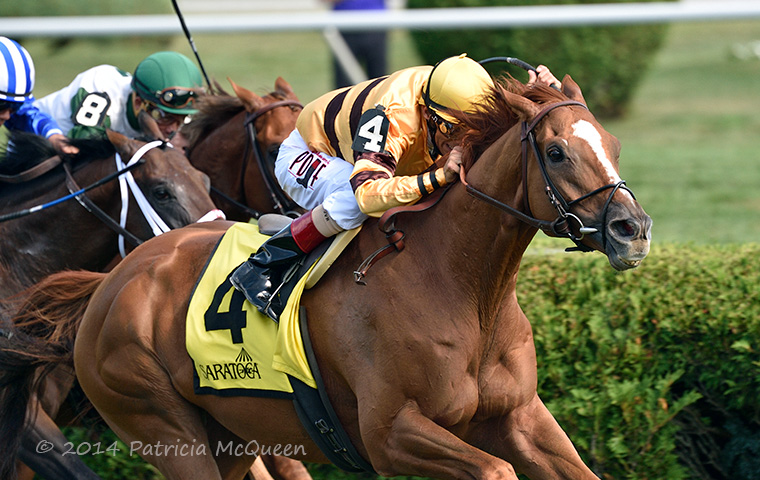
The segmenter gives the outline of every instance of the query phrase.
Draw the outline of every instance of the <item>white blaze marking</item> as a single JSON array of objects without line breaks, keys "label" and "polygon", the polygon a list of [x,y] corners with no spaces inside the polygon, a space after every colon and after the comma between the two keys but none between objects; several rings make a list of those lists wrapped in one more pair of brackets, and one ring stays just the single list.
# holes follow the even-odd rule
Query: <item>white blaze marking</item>
[{"label": "white blaze marking", "polygon": [[620,178],[606,154],[602,144],[602,139],[600,134],[596,128],[590,123],[584,120],[579,120],[572,126],[573,130],[573,134],[577,137],[586,141],[596,155],[602,167],[607,173],[610,183],[616,183],[620,181]]}]

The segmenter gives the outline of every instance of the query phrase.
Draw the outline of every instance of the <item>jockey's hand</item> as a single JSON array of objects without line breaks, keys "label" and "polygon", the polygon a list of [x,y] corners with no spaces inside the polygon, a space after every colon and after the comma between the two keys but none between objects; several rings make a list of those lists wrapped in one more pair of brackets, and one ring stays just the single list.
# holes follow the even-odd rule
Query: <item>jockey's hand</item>
[{"label": "jockey's hand", "polygon": [[462,161],[462,150],[460,146],[457,146],[452,149],[447,158],[444,168],[444,173],[447,185],[455,181],[459,178]]},{"label": "jockey's hand", "polygon": [[529,77],[528,86],[537,82],[549,86],[553,86],[558,89],[562,88],[561,87],[561,83],[551,72],[548,67],[543,65],[539,65],[536,69],[537,73],[532,71],[528,71]]},{"label": "jockey's hand", "polygon": [[48,137],[48,139],[57,152],[72,155],[79,153],[79,149],[76,147],[68,143],[67,137],[61,134],[55,134]]}]

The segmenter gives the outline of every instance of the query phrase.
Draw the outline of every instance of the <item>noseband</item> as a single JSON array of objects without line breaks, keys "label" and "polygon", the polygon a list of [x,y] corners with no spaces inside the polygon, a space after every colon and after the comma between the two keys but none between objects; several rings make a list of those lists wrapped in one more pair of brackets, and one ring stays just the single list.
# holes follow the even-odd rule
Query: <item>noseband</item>
[{"label": "noseband", "polygon": [[[469,194],[494,206],[514,216],[525,223],[541,230],[550,235],[569,238],[577,245],[567,251],[581,251],[586,252],[594,250],[581,242],[585,235],[599,232],[597,228],[584,226],[579,217],[570,212],[571,207],[590,197],[606,190],[611,190],[603,208],[601,229],[602,237],[602,248],[606,246],[606,222],[608,208],[615,193],[621,188],[629,192],[633,197],[633,192],[626,186],[623,180],[600,187],[571,201],[567,201],[551,180],[545,165],[545,160],[537,144],[535,133],[535,129],[539,122],[550,112],[556,108],[564,106],[579,106],[587,108],[583,103],[568,100],[548,105],[536,115],[530,123],[523,122],[521,138],[522,154],[522,177],[525,213],[503,203],[474,188],[465,181],[464,169],[460,170],[461,179]],[[534,217],[531,212],[528,199],[527,181],[528,151],[529,145],[532,149],[545,183],[545,192],[558,214],[557,218],[552,221],[541,220]],[[571,222],[576,222],[578,235],[572,228]]]}]

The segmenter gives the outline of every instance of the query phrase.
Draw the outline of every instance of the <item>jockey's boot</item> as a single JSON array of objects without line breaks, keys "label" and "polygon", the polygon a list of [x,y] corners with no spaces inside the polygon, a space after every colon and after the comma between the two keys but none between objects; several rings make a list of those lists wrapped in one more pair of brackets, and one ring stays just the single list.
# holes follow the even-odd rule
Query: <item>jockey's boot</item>
[{"label": "jockey's boot", "polygon": [[321,205],[297,218],[288,226],[268,239],[259,249],[234,271],[230,278],[232,285],[244,294],[248,300],[262,313],[277,321],[279,314],[284,308],[285,299],[281,299],[277,291],[284,281],[289,280],[285,277],[291,268],[298,268],[295,264],[300,262],[309,253],[330,236],[342,230],[328,216]]}]

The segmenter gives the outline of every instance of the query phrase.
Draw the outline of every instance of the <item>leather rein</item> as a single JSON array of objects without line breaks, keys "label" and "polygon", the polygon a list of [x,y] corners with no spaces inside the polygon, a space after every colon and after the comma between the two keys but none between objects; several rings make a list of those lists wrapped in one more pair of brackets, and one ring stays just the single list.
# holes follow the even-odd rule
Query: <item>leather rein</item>
[{"label": "leather rein", "polygon": [[[550,112],[556,108],[566,106],[580,106],[587,110],[586,104],[569,100],[548,105],[535,116],[530,123],[523,121],[521,137],[522,180],[524,195],[524,212],[502,202],[477,189],[466,181],[464,168],[460,168],[460,180],[470,195],[491,205],[542,231],[551,236],[566,237],[573,241],[576,246],[565,250],[588,252],[594,250],[581,242],[585,235],[599,232],[597,228],[584,226],[580,218],[570,212],[570,208],[584,200],[607,190],[611,191],[604,205],[601,224],[603,249],[606,242],[606,221],[608,208],[614,195],[618,190],[623,189],[635,197],[623,180],[602,186],[571,201],[567,201],[551,180],[545,165],[545,160],[538,146],[535,135],[535,129],[539,122]],[[399,213],[424,211],[438,203],[453,184],[438,190],[422,201],[414,205],[391,208],[382,215],[378,223],[378,228],[385,233],[389,244],[382,247],[366,258],[354,272],[354,280],[357,284],[366,285],[365,278],[368,270],[381,258],[393,251],[400,251],[404,249],[404,232],[395,228],[395,218]],[[527,175],[529,146],[533,152],[545,183],[545,191],[551,203],[557,211],[558,215],[554,221],[541,220],[533,216],[530,209],[527,192]],[[578,235],[573,229],[572,222],[576,223]]]},{"label": "leather rein", "polygon": [[[285,194],[274,177],[261,151],[261,147],[257,139],[257,131],[255,125],[255,121],[264,114],[276,108],[283,107],[304,107],[300,102],[293,100],[284,100],[271,103],[253,112],[247,113],[243,123],[248,135],[249,141],[246,145],[243,155],[242,170],[240,178],[243,183],[247,164],[245,160],[250,152],[252,152],[272,202],[275,212],[287,216],[298,215],[299,206]],[[215,192],[257,220],[265,212],[260,212],[238,202],[216,189],[212,187]],[[245,189],[241,186],[241,192]]]}]

